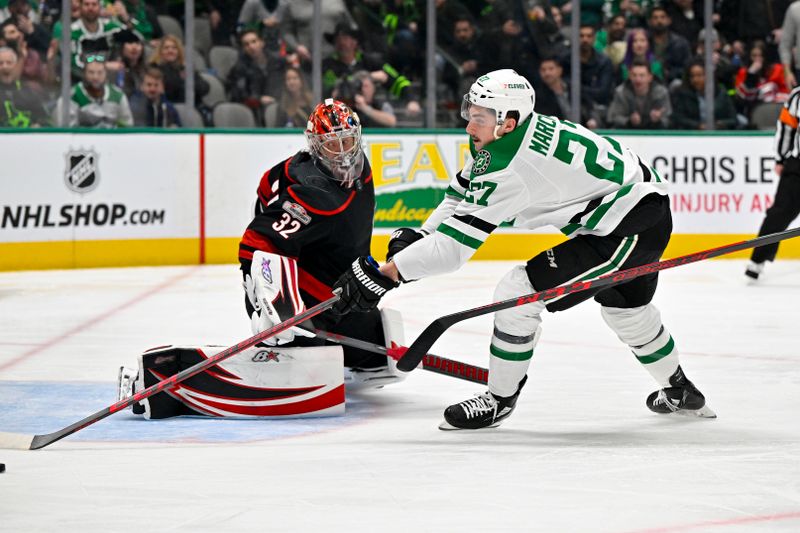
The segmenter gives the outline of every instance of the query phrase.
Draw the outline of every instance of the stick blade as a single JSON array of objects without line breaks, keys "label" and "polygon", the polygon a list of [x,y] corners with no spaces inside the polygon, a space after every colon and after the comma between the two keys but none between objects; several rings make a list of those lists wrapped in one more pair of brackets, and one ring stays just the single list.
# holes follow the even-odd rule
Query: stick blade
[{"label": "stick blade", "polygon": [[17,433],[0,432],[0,449],[11,449],[28,450],[32,449],[34,437],[33,435],[29,435]]},{"label": "stick blade", "polygon": [[418,366],[438,338],[442,336],[449,325],[445,323],[445,319],[449,318],[450,315],[446,317],[441,317],[429,324],[419,337],[414,341],[397,363],[397,368],[404,372],[410,372]]}]

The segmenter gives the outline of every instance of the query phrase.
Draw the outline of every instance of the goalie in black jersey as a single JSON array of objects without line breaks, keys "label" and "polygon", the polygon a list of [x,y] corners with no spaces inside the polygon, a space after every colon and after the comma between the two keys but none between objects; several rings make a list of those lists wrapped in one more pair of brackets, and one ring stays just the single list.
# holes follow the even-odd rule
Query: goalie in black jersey
[{"label": "goalie in black jersey", "polygon": [[[258,186],[254,215],[240,242],[239,255],[245,291],[245,305],[254,335],[332,296],[331,286],[356,258],[369,254],[375,207],[375,195],[370,166],[362,149],[359,117],[344,103],[327,98],[312,111],[306,131],[308,147],[265,171]],[[281,417],[334,415],[343,413],[345,387],[378,387],[401,380],[392,359],[358,349],[327,345],[307,330],[316,328],[378,344],[403,343],[399,313],[387,309],[343,317],[328,312],[303,325],[268,339],[269,346],[257,346],[134,406],[134,412],[153,418],[187,415]],[[148,351],[141,356],[138,374],[120,369],[120,397],[149,386],[222,350],[224,347],[167,347]]]}]

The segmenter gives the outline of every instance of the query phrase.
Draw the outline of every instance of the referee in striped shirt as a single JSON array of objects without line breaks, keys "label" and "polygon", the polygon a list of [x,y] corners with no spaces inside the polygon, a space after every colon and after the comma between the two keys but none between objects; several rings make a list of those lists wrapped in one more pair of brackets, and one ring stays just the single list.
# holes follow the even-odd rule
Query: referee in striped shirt
[{"label": "referee in striped shirt", "polygon": [[[785,230],[800,213],[800,136],[797,131],[800,126],[800,85],[792,91],[779,116],[775,138],[776,159],[775,172],[779,177],[779,181],[773,204],[767,211],[759,231],[760,236]],[[757,280],[762,272],[766,261],[774,261],[778,248],[778,243],[754,248],[745,274],[749,277]]]}]

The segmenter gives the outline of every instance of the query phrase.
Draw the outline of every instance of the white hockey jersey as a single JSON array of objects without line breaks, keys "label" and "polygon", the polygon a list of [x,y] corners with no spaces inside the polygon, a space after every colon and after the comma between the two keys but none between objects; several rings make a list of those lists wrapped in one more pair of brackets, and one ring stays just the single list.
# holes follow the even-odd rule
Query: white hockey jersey
[{"label": "white hockey jersey", "polygon": [[458,270],[502,222],[511,222],[515,227],[534,228],[551,225],[570,237],[581,234],[608,235],[644,196],[653,193],[667,195],[667,182],[633,152],[612,138],[601,136],[581,126],[546,115],[535,114],[514,130],[476,152],[471,142],[471,155],[464,167],[451,182],[444,199],[422,227],[429,235],[394,255],[394,261],[403,279],[410,280]]}]

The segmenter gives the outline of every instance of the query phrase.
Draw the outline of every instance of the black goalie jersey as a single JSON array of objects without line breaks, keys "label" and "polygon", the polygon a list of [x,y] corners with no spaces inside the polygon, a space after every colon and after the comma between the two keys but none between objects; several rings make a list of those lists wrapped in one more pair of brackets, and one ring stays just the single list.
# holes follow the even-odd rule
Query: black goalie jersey
[{"label": "black goalie jersey", "polygon": [[366,162],[361,176],[362,190],[342,188],[315,165],[309,152],[301,151],[267,171],[260,180],[254,218],[250,223],[240,243],[239,258],[244,272],[249,272],[254,250],[260,250],[295,259],[298,265],[301,295],[308,308],[331,297],[331,286],[358,256],[369,255],[375,202],[374,188],[370,167]]},{"label": "black goalie jersey", "polygon": [[[301,295],[306,306],[310,307],[331,297],[331,286],[357,257],[370,254],[370,245],[375,207],[374,185],[369,164],[366,160],[360,179],[363,186],[360,190],[343,188],[319,169],[308,152],[300,151],[292,157],[276,165],[264,174],[260,181],[254,218],[248,226],[240,243],[239,258],[243,272],[249,274],[254,251],[259,250],[295,259],[299,270],[298,277]],[[378,312],[338,319],[327,312],[314,320],[317,327],[338,333],[382,344],[383,336]],[[372,366],[385,365],[385,358],[356,350],[345,349],[345,365],[350,366]],[[307,344],[305,339],[297,338],[294,344]]]}]

